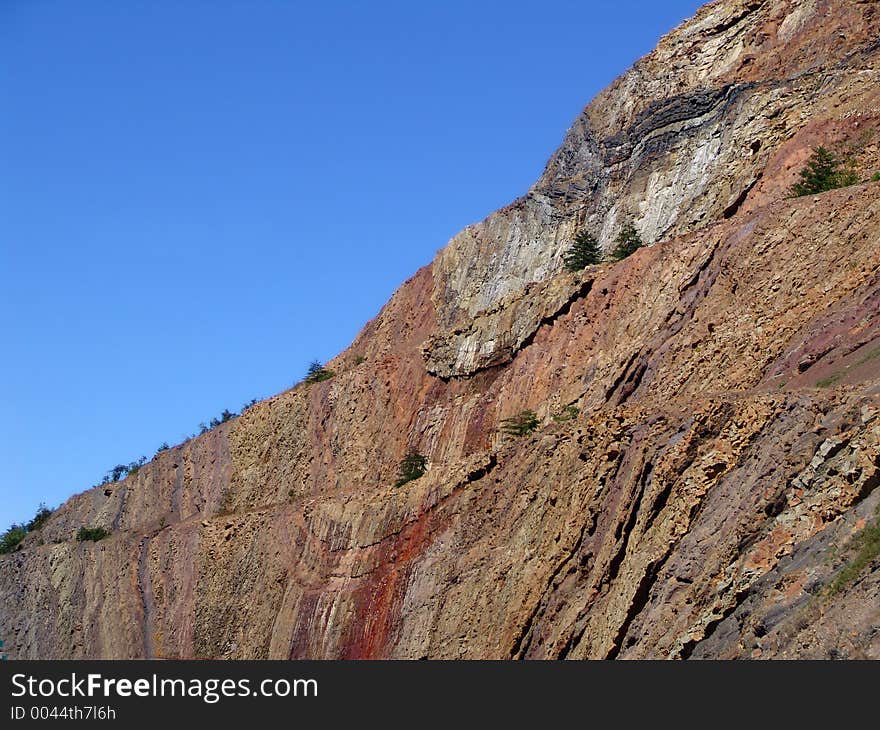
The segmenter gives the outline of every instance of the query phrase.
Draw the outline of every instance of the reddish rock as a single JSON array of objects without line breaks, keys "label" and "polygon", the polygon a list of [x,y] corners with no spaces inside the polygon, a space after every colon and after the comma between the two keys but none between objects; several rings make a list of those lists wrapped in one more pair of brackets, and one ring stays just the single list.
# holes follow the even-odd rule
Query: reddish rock
[{"label": "reddish rock", "polygon": [[[13,657],[420,658],[879,657],[877,556],[850,582],[830,588],[855,554],[852,539],[875,523],[880,478],[880,183],[866,183],[805,198],[787,197],[801,165],[817,143],[848,151],[862,179],[879,167],[878,2],[723,0],[707,5],[605,91],[577,119],[540,180],[525,197],[456,236],[433,263],[408,280],[347,350],[330,362],[335,378],[294,388],[249,408],[241,417],[162,454],[129,479],[72,496],[16,553],[0,557],[0,631]],[[622,262],[565,274],[561,255],[576,228],[591,226],[605,246],[630,217],[651,245]],[[429,456],[427,474],[396,488],[398,462],[410,446]],[[501,436],[499,422],[526,409],[536,412],[541,427],[520,439]],[[72,540],[81,525],[104,526],[113,534],[96,544]]]}]

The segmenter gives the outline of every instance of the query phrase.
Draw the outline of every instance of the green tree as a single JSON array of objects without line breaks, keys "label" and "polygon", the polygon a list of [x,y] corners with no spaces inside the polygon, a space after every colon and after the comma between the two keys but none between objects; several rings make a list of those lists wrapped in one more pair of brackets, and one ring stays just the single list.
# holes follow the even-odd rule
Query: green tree
[{"label": "green tree", "polygon": [[638,233],[633,224],[631,222],[625,224],[619,233],[615,240],[616,245],[609,255],[613,260],[618,261],[625,259],[644,245],[644,243]]},{"label": "green tree", "polygon": [[564,257],[564,263],[566,271],[578,271],[582,270],[588,266],[598,264],[602,258],[602,253],[596,238],[586,231],[580,231],[575,237],[573,241],[567,250]]},{"label": "green tree", "polygon": [[37,511],[33,519],[28,522],[25,529],[29,532],[42,528],[51,515],[53,511],[46,506],[45,503],[40,503]]},{"label": "green tree", "polygon": [[215,428],[231,420],[237,416],[237,414],[228,410],[229,409],[224,409],[219,417],[215,417],[211,419],[208,430]]},{"label": "green tree", "polygon": [[500,429],[505,435],[517,437],[526,435],[536,430],[540,424],[537,416],[534,411],[529,410],[525,410],[513,416],[502,420]]},{"label": "green tree", "polygon": [[19,545],[27,534],[27,530],[25,525],[18,524],[14,524],[0,536],[0,554],[5,554],[13,552],[18,549]]},{"label": "green tree", "polygon": [[0,554],[4,554],[13,552],[18,549],[20,544],[28,533],[42,528],[51,515],[53,511],[47,507],[44,503],[41,502],[34,517],[29,522],[20,524],[12,524],[9,529],[0,535]]},{"label": "green tree", "polygon": [[320,361],[315,360],[310,363],[305,380],[308,383],[315,383],[330,379],[335,375],[334,371],[325,368]]},{"label": "green tree", "polygon": [[797,197],[801,196],[821,193],[830,190],[855,184],[859,181],[853,170],[842,167],[842,163],[833,152],[821,146],[814,149],[804,168],[799,173],[800,180],[792,188],[793,195]]},{"label": "green tree", "polygon": [[107,537],[110,533],[102,527],[89,528],[82,526],[84,527],[80,527],[76,535],[76,540],[81,542],[84,541],[98,541]]},{"label": "green tree", "polygon": [[127,474],[131,476],[137,474],[139,470],[147,461],[146,457],[142,456],[137,460],[130,463],[127,467]]},{"label": "green tree", "polygon": [[417,479],[425,474],[427,465],[427,458],[414,448],[410,448],[399,464],[399,477],[394,486],[399,487],[409,482]]},{"label": "green tree", "polygon": [[113,467],[106,475],[104,483],[116,482],[123,478],[128,472],[128,466],[120,464]]}]

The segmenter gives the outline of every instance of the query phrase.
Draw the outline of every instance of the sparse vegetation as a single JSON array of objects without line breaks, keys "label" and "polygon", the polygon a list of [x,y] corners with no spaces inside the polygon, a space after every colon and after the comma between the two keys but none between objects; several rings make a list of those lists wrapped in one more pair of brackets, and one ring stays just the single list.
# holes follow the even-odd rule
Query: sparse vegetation
[{"label": "sparse vegetation", "polygon": [[30,532],[41,529],[53,512],[53,510],[47,507],[44,502],[40,504],[34,517],[25,526],[27,531]]},{"label": "sparse vegetation", "polygon": [[501,432],[506,435],[516,437],[527,435],[535,431],[540,425],[537,415],[532,410],[524,410],[514,416],[502,420],[500,428]]},{"label": "sparse vegetation", "polygon": [[128,464],[126,468],[127,474],[129,476],[136,474],[139,471],[140,467],[146,464],[147,460],[146,456],[141,456],[140,458]]},{"label": "sparse vegetation", "polygon": [[849,542],[847,548],[856,551],[854,557],[843,568],[829,585],[828,592],[832,596],[859,577],[865,567],[880,554],[880,505],[874,514],[879,517],[873,524],[866,527]]},{"label": "sparse vegetation", "polygon": [[399,469],[400,478],[396,481],[395,486],[399,487],[409,482],[417,479],[425,474],[427,465],[427,458],[412,447],[400,462]]},{"label": "sparse vegetation", "polygon": [[875,347],[874,349],[867,352],[852,364],[852,367],[858,367],[859,365],[863,365],[867,362],[871,362],[871,360],[876,360],[880,355],[880,347]]},{"label": "sparse vegetation", "polygon": [[365,363],[367,358],[362,355],[356,355],[354,359],[354,363],[356,366]]},{"label": "sparse vegetation", "polygon": [[7,554],[13,552],[19,548],[20,544],[27,534],[26,526],[21,524],[14,524],[0,536],[0,554]]},{"label": "sparse vegetation", "polygon": [[235,418],[238,414],[232,412],[225,408],[220,415],[220,416],[212,418],[208,423],[203,422],[199,424],[199,436]]},{"label": "sparse vegetation", "polygon": [[108,537],[110,533],[101,527],[88,528],[84,526],[79,528],[78,532],[76,534],[76,540],[81,542],[86,541],[98,541]]},{"label": "sparse vegetation", "polygon": [[875,348],[862,356],[857,360],[839,371],[825,378],[818,380],[816,384],[818,388],[826,388],[832,386],[844,377],[853,369],[880,357],[880,348]]},{"label": "sparse vegetation", "polygon": [[617,261],[622,260],[632,255],[635,251],[644,246],[643,241],[632,223],[627,223],[622,228],[615,240],[616,246],[610,253],[610,259]]},{"label": "sparse vegetation", "polygon": [[858,178],[855,172],[849,167],[845,167],[843,162],[832,152],[825,147],[821,146],[814,149],[804,168],[799,173],[800,180],[792,188],[792,194],[797,197],[825,192],[834,189],[848,186],[858,183]]},{"label": "sparse vegetation", "polygon": [[102,485],[107,483],[116,482],[123,478],[127,473],[127,466],[120,464],[115,466],[107,472],[101,483]]},{"label": "sparse vegetation", "polygon": [[[108,471],[98,486],[120,481],[127,476],[135,474],[139,471],[140,467],[147,463],[147,457],[141,456],[140,458],[127,464],[118,464]],[[160,447],[159,451],[164,450]],[[166,443],[165,448],[168,448]]]},{"label": "sparse vegetation", "polygon": [[318,360],[312,362],[309,366],[305,380],[308,383],[315,383],[327,380],[335,376],[335,372],[324,367]]},{"label": "sparse vegetation", "polygon": [[20,524],[12,524],[0,537],[0,554],[5,554],[13,552],[17,550],[27,534],[41,529],[52,514],[53,510],[49,508],[42,502],[38,507],[36,514],[29,522]]},{"label": "sparse vegetation", "polygon": [[573,405],[569,405],[560,412],[552,416],[554,421],[561,422],[565,422],[573,420],[579,415],[579,409]]},{"label": "sparse vegetation", "polygon": [[[108,471],[102,479],[96,486],[103,486],[107,484],[117,482],[129,476],[135,475],[148,461],[146,456],[141,456],[140,458],[127,464],[118,464]],[[212,418],[208,424],[203,422],[199,424],[199,435],[203,434],[214,428],[234,418],[239,415],[225,408],[218,417]],[[168,442],[163,442],[157,449],[155,455],[157,456],[161,453],[170,449]],[[255,398],[250,403],[246,404],[245,408],[257,403]],[[193,438],[197,434],[193,434],[183,441]]]},{"label": "sparse vegetation", "polygon": [[870,178],[871,182],[880,182],[880,171],[878,171],[873,174]]},{"label": "sparse vegetation", "polygon": [[228,410],[229,409],[224,409],[218,418],[217,416],[211,420],[209,425],[211,430],[212,429],[231,420],[237,416],[237,414]]},{"label": "sparse vegetation", "polygon": [[584,269],[588,266],[598,264],[602,258],[602,253],[596,238],[586,231],[580,231],[566,252],[564,258],[564,263],[566,271],[579,271]]},{"label": "sparse vegetation", "polygon": [[248,409],[255,405],[258,401],[255,397],[242,406],[242,412],[243,412]]}]

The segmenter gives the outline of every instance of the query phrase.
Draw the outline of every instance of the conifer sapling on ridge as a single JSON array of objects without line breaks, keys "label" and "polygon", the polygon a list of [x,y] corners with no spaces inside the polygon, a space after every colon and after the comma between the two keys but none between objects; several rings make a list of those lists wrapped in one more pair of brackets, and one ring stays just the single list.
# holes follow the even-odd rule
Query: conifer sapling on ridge
[{"label": "conifer sapling on ridge", "polygon": [[588,266],[600,263],[602,257],[602,253],[597,240],[588,231],[579,231],[574,240],[566,252],[564,258],[565,269],[572,272],[582,270]]},{"label": "conifer sapling on ridge", "polygon": [[792,188],[792,192],[795,197],[816,194],[851,185],[856,184],[858,179],[854,171],[850,169],[842,168],[842,163],[835,154],[822,145],[814,149],[804,168],[799,172],[800,180]]},{"label": "conifer sapling on ridge", "polygon": [[615,240],[616,244],[615,248],[611,252],[610,257],[616,261],[622,260],[633,254],[635,251],[644,246],[644,244],[638,232],[632,223],[627,223],[622,228]]},{"label": "conifer sapling on ridge", "polygon": [[335,375],[335,372],[324,367],[320,361],[315,360],[310,363],[305,380],[308,383],[315,383],[330,379]]}]

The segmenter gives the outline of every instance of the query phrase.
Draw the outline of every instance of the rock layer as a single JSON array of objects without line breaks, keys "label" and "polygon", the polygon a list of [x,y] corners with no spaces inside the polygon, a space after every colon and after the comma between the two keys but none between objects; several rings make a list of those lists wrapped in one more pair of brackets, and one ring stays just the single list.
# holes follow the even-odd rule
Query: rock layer
[{"label": "rock layer", "polygon": [[[588,106],[527,196],[456,236],[434,261],[408,281],[346,351],[330,363],[337,377],[280,393],[209,433],[163,453],[132,477],[73,496],[18,552],[0,558],[0,631],[13,657],[405,658],[880,657],[880,607],[876,556],[848,582],[837,581],[857,550],[848,542],[876,521],[880,459],[880,182],[792,200],[787,194],[811,148],[821,143],[847,153],[863,180],[880,167],[879,3],[850,1],[720,0],[704,7]],[[654,244],[622,262],[562,273],[561,255],[576,228],[591,227],[606,247],[627,218]],[[397,462],[410,446],[430,457],[426,475],[395,488]],[[525,409],[536,411],[541,427],[521,439],[500,436],[500,421]],[[76,543],[72,535],[81,525],[104,526],[113,534],[99,543]]]}]

